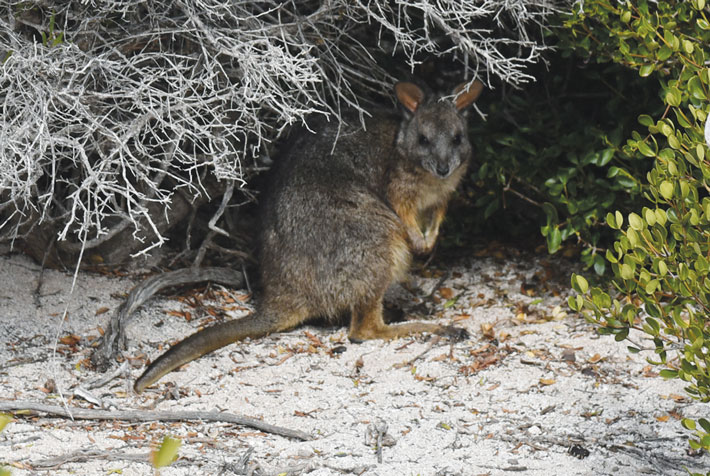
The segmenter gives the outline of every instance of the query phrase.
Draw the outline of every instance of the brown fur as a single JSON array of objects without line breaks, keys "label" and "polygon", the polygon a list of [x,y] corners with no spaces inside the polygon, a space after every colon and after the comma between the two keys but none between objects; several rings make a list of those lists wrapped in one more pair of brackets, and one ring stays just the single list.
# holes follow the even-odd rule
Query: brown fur
[{"label": "brown fur", "polygon": [[303,133],[275,165],[264,202],[259,236],[262,295],[256,312],[248,317],[207,328],[183,340],[155,361],[135,383],[138,393],[171,370],[204,354],[245,337],[258,337],[295,327],[313,317],[333,318],[348,312],[351,316],[349,338],[354,341],[379,338],[390,339],[421,332],[461,335],[462,330],[430,323],[412,322],[394,325],[385,324],[382,314],[382,297],[390,285],[406,276],[412,253],[427,253],[433,249],[448,201],[465,172],[471,153],[464,118],[460,112],[478,98],[483,85],[476,81],[469,92],[458,89],[456,102],[427,100],[423,92],[412,83],[397,83],[395,93],[405,109],[404,118],[380,111],[367,122],[367,129],[352,127],[339,131],[335,125],[322,124],[316,135]]}]

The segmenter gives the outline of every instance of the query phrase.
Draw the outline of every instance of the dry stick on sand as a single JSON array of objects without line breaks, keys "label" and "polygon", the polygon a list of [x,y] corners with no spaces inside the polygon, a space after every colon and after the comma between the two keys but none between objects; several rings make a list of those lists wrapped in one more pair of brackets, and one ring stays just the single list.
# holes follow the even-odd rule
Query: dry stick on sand
[{"label": "dry stick on sand", "polygon": [[125,327],[136,310],[159,291],[168,287],[206,281],[220,282],[238,288],[243,287],[244,281],[242,273],[228,268],[186,268],[164,273],[148,278],[135,287],[118,310],[113,315],[101,343],[94,351],[91,357],[92,363],[101,371],[105,371],[115,357],[118,347],[125,348]]},{"label": "dry stick on sand", "polygon": [[75,408],[67,409],[63,407],[50,405],[34,402],[28,402],[0,400],[0,411],[7,411],[11,412],[24,411],[42,412],[50,414],[74,419],[97,420],[148,421],[185,421],[194,420],[231,423],[254,428],[265,432],[305,441],[313,439],[310,435],[304,432],[277,426],[252,418],[229,413],[214,411],[191,411],[167,412],[132,410],[110,410]]},{"label": "dry stick on sand", "polygon": [[84,462],[90,460],[96,460],[101,459],[111,461],[149,462],[150,453],[125,453],[110,451],[104,451],[92,449],[82,449],[62,455],[41,460],[31,465],[35,471],[42,471],[55,470],[65,464],[70,463]]}]

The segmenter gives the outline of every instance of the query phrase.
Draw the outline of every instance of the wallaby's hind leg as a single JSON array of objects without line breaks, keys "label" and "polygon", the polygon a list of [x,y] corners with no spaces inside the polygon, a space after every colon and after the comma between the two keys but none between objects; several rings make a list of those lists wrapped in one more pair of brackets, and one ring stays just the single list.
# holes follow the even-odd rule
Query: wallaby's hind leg
[{"label": "wallaby's hind leg", "polygon": [[451,326],[445,326],[431,323],[417,322],[410,322],[391,325],[386,324],[383,319],[383,312],[382,295],[376,299],[363,305],[353,307],[348,338],[352,342],[359,342],[370,339],[393,339],[414,334],[427,333],[450,336],[458,340],[466,338],[468,334],[464,329]]}]

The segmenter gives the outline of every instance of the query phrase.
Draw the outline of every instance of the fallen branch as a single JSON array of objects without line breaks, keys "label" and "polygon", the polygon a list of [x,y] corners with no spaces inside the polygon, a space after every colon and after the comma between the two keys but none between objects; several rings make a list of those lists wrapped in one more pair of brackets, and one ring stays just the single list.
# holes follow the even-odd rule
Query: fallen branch
[{"label": "fallen branch", "polygon": [[55,470],[67,463],[78,463],[90,460],[122,461],[141,462],[149,464],[150,453],[125,453],[110,451],[106,451],[91,449],[83,449],[62,455],[41,460],[36,463],[29,463],[34,470],[42,471]]},{"label": "fallen branch", "polygon": [[196,420],[201,421],[230,423],[254,428],[269,433],[291,438],[303,440],[312,440],[311,436],[304,432],[290,429],[269,424],[257,419],[225,412],[211,411],[192,411],[166,412],[135,410],[111,410],[76,408],[68,408],[32,402],[0,400],[0,411],[17,412],[23,411],[40,412],[68,418],[86,420],[119,420],[133,422],[139,421],[143,422],[156,421],[189,421]]},{"label": "fallen branch", "polygon": [[115,357],[119,347],[125,349],[125,328],[134,312],[157,293],[163,289],[174,286],[206,281],[213,281],[239,288],[244,286],[243,274],[230,268],[186,268],[160,274],[147,279],[135,286],[124,302],[113,315],[99,346],[95,349],[90,360],[99,371],[105,371]]},{"label": "fallen branch", "polygon": [[[558,446],[568,449],[574,444],[581,444],[592,452],[599,452],[597,446],[613,453],[622,453],[638,461],[642,461],[654,467],[659,474],[669,474],[684,466],[688,466],[688,460],[684,458],[665,455],[657,450],[657,441],[664,438],[651,439],[638,433],[631,432],[626,436],[628,443],[620,444],[610,441],[614,435],[601,435],[595,438],[585,437],[581,435],[567,435],[559,437],[555,436],[542,435],[522,437],[516,436],[499,435],[498,439],[514,444],[525,444],[538,451],[550,451],[551,446]],[[674,440],[672,437],[665,440]],[[520,435],[525,434],[521,430]]]}]

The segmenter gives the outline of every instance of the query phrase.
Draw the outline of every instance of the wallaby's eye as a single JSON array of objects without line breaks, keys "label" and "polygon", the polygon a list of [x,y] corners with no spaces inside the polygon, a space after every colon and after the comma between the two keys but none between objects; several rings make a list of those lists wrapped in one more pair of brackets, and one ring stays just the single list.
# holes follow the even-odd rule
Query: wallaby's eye
[{"label": "wallaby's eye", "polygon": [[457,133],[453,138],[453,144],[457,146],[461,144],[462,141],[462,137],[461,133]]},{"label": "wallaby's eye", "polygon": [[420,145],[424,146],[429,145],[429,139],[425,136],[426,135],[420,134],[418,138],[418,141]]}]

